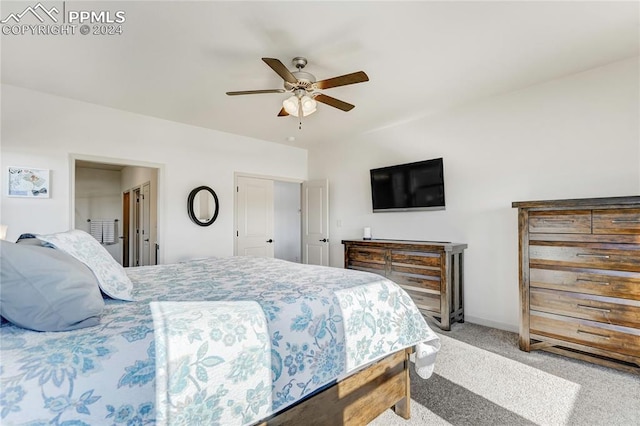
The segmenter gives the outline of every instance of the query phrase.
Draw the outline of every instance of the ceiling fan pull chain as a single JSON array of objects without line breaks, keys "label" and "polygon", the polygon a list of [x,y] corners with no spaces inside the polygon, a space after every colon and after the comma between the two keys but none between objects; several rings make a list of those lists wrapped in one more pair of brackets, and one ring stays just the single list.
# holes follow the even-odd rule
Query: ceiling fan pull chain
[{"label": "ceiling fan pull chain", "polygon": [[304,113],[302,106],[302,98],[300,97],[298,97],[298,107],[299,125],[299,130],[301,130],[302,120]]}]

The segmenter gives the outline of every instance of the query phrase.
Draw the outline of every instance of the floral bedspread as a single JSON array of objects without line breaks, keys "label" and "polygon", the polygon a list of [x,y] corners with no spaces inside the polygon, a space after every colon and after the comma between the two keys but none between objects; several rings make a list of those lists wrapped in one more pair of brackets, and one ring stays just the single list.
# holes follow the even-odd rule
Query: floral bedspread
[{"label": "floral bedspread", "polygon": [[[418,344],[425,360],[433,362],[440,343],[408,296],[398,285],[377,275],[351,270],[304,265],[264,258],[230,257],[197,260],[185,263],[126,269],[134,286],[133,295],[136,302],[108,300],[99,326],[62,333],[40,333],[22,329],[6,323],[0,329],[0,423],[38,425],[151,424],[167,422],[189,424],[249,424],[285,408],[322,387],[388,354]],[[153,308],[158,328],[154,330]]]}]

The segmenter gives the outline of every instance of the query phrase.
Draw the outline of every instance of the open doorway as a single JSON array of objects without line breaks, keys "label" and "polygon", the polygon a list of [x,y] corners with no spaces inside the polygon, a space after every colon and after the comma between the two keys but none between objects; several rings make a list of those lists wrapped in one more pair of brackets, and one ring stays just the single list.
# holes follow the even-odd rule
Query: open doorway
[{"label": "open doorway", "polygon": [[276,243],[274,246],[274,258],[300,263],[302,254],[301,247],[301,183],[293,182],[274,181],[274,239]]},{"label": "open doorway", "polygon": [[235,255],[270,257],[301,263],[301,182],[278,180],[274,178],[249,175],[236,174],[236,182],[235,219],[236,223],[235,240]]},{"label": "open doorway", "polygon": [[[158,213],[158,167],[149,167],[108,160],[76,158],[72,157],[74,182],[72,199],[73,227],[88,232],[98,240],[114,259],[124,266],[139,266],[159,263]],[[138,207],[137,200],[141,203]]]},{"label": "open doorway", "polygon": [[[126,239],[127,257],[123,256],[123,266],[140,266],[145,266],[157,264],[157,257],[152,253],[151,230],[151,204],[152,200],[151,195],[151,183],[148,181],[123,193],[123,217],[124,227],[128,230]],[[158,245],[156,243],[153,247],[157,249]]]},{"label": "open doorway", "polygon": [[235,240],[234,254],[239,255],[271,257],[295,262],[328,266],[328,184],[327,180],[309,181],[298,181],[250,175],[236,174],[235,203]]}]

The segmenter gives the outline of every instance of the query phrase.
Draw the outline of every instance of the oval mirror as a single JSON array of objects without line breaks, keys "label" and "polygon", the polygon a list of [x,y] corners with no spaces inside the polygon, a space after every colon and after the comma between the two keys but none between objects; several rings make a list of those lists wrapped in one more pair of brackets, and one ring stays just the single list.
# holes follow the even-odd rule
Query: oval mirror
[{"label": "oval mirror", "polygon": [[200,186],[191,191],[188,197],[187,204],[188,214],[191,220],[196,224],[200,226],[209,226],[216,220],[219,212],[218,198],[215,192],[208,186]]}]

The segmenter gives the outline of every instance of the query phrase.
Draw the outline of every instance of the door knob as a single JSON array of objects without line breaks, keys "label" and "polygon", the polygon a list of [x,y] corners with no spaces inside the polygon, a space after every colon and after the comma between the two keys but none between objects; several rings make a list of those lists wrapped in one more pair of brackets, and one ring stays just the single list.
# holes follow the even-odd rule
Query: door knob
[{"label": "door knob", "polygon": [[270,239],[265,242],[269,243],[273,243],[273,239]]},{"label": "door knob", "polygon": [[318,241],[322,242],[326,242],[329,241],[325,238]]}]

